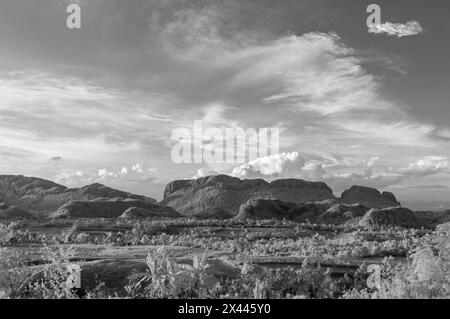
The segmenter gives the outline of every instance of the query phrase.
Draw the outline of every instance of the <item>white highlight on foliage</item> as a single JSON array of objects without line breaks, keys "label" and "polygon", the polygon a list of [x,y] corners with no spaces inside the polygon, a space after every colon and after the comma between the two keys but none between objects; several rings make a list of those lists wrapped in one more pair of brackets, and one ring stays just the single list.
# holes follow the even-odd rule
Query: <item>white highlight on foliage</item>
[{"label": "white highlight on foliage", "polygon": [[68,264],[67,268],[69,275],[67,279],[67,283],[68,287],[81,289],[81,266],[76,264]]}]

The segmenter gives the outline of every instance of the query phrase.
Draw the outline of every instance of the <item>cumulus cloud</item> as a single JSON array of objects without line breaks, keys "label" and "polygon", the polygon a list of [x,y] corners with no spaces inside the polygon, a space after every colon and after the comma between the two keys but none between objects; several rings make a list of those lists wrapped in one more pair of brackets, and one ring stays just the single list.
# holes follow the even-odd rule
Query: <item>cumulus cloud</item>
[{"label": "cumulus cloud", "polygon": [[200,168],[192,178],[193,179],[197,179],[209,176],[219,175],[219,173],[215,171],[204,168]]},{"label": "cumulus cloud", "polygon": [[378,162],[379,158],[380,157],[372,157],[367,163],[367,167],[371,168],[372,167]]},{"label": "cumulus cloud", "polygon": [[407,180],[412,178],[432,176],[445,172],[449,169],[448,162],[448,158],[440,156],[428,156],[402,167],[391,167],[377,166],[371,159],[368,163],[367,167],[363,172],[337,173],[326,174],[325,180],[333,187],[340,190],[352,185],[359,185],[382,188],[399,184]]},{"label": "cumulus cloud", "polygon": [[399,170],[400,173],[406,176],[416,177],[420,177],[432,175],[444,172],[448,169],[449,165],[449,161],[447,157],[439,156],[429,156],[410,164],[406,167]]},{"label": "cumulus cloud", "polygon": [[323,175],[325,171],[321,162],[314,160],[307,160],[301,156],[296,151],[291,153],[284,153],[267,157],[263,157],[237,167],[232,171],[231,175],[240,178],[274,178],[295,177],[312,178],[310,179],[318,178]]},{"label": "cumulus cloud", "polygon": [[[277,14],[280,6],[271,6],[263,15],[242,13],[243,1],[169,1],[150,2],[136,10],[122,10],[108,16],[121,20],[120,24],[108,22],[109,34],[133,34],[129,42],[106,46],[101,43],[101,54],[94,54],[88,44],[87,57],[101,56],[101,69],[89,68],[90,63],[80,68],[67,68],[0,73],[0,127],[1,169],[6,172],[25,171],[41,176],[43,164],[56,154],[64,158],[47,176],[54,175],[61,169],[71,172],[62,174],[61,179],[82,184],[103,179],[122,187],[155,171],[132,165],[121,169],[123,163],[150,162],[160,168],[157,175],[166,180],[187,177],[188,166],[176,166],[170,162],[170,131],[177,127],[190,127],[195,119],[212,126],[239,126],[245,128],[280,127],[280,149],[284,152],[299,150],[317,157],[288,153],[272,158],[261,159],[235,168],[233,174],[247,178],[263,176],[269,178],[298,176],[307,179],[323,179],[364,183],[391,184],[418,170],[421,164],[408,168],[413,152],[419,158],[447,150],[450,133],[446,127],[438,128],[410,117],[400,99],[391,100],[383,94],[385,74],[381,77],[371,73],[365,58],[337,34],[316,32],[283,34],[270,28],[262,17]],[[393,59],[388,56],[381,62],[372,62],[371,67],[395,69],[403,69],[402,58]],[[374,32],[395,35],[406,36],[409,29],[388,23]],[[375,154],[382,160],[394,160],[397,167],[403,167],[405,171],[382,169],[380,161],[368,160]],[[206,170],[197,172],[196,177],[214,173]],[[12,154],[20,154],[21,161],[10,160]],[[215,170],[231,172],[232,166],[228,167]],[[93,168],[87,173],[78,170],[86,167]],[[123,76],[122,83],[116,83],[116,76]],[[252,21],[256,15],[260,21],[256,24]],[[249,3],[250,9],[255,9],[255,3]],[[335,162],[330,158],[340,158],[340,163]],[[112,48],[111,52],[104,52],[105,47]],[[143,25],[145,30],[136,33]],[[298,1],[301,8],[304,1]]]},{"label": "cumulus cloud", "polygon": [[307,159],[295,152],[261,158],[235,168],[229,175],[241,178],[261,178],[269,180],[280,178],[299,178],[309,180],[318,180],[327,182],[333,188],[340,191],[352,185],[360,185],[380,188],[395,185],[409,178],[431,176],[444,172],[449,168],[448,158],[440,156],[429,156],[409,164],[405,167],[400,167],[396,168],[383,166],[377,164],[380,159],[376,156],[369,159],[364,166],[359,165],[343,167],[332,162],[328,159],[323,158],[315,159]]},{"label": "cumulus cloud", "polygon": [[[81,187],[95,183],[99,183],[120,190],[152,197],[156,199],[161,199],[162,191],[167,181],[160,180],[155,173],[157,170],[153,168],[146,168],[145,165],[139,164],[125,166],[121,169],[113,170],[115,169],[83,170],[70,170],[64,171],[48,179],[51,179],[58,183],[71,188],[76,188]],[[132,167],[142,167],[142,171],[138,170],[133,171]]]},{"label": "cumulus cloud", "polygon": [[378,34],[384,34],[390,36],[395,36],[399,38],[403,37],[416,35],[422,33],[423,29],[419,22],[415,21],[410,21],[405,24],[387,22],[382,24],[376,25],[377,24],[372,25],[369,29],[369,33]]},{"label": "cumulus cloud", "polygon": [[89,184],[94,183],[97,177],[97,176],[94,175],[84,171],[76,171],[74,172],[63,172],[55,176],[54,180],[55,182],[63,185],[69,187],[76,187],[83,186]]},{"label": "cumulus cloud", "polygon": [[138,164],[132,166],[132,171],[139,174],[144,172],[144,169],[142,165],[138,163]]},{"label": "cumulus cloud", "polygon": [[150,170],[145,170],[143,165],[138,163],[131,166],[131,169],[125,166],[120,170],[116,171],[109,170],[105,168],[96,170],[97,172],[80,171],[68,172],[62,172],[54,177],[55,182],[72,187],[77,187],[92,183],[102,183],[113,186],[123,186],[124,183],[132,181],[150,181],[153,177],[149,176]]}]

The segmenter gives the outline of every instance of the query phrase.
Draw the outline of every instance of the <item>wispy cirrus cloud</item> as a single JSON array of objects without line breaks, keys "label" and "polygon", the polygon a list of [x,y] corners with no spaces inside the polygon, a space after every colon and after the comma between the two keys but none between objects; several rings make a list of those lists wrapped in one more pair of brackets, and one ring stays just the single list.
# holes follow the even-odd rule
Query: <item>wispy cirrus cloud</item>
[{"label": "wispy cirrus cloud", "polygon": [[[196,177],[216,172],[234,172],[235,176],[298,177],[309,179],[332,179],[337,185],[341,181],[374,185],[390,185],[402,182],[406,175],[417,176],[436,170],[432,159],[428,168],[408,167],[412,163],[433,153],[448,157],[449,130],[445,125],[437,126],[413,117],[401,98],[385,93],[386,68],[403,77],[409,73],[404,57],[368,52],[365,56],[351,45],[346,32],[319,32],[299,21],[312,18],[319,2],[289,1],[288,9],[268,1],[222,1],[198,0],[189,2],[178,0],[152,1],[90,1],[80,1],[87,9],[84,25],[90,26],[68,41],[67,34],[55,28],[47,47],[39,43],[38,50],[29,50],[44,61],[43,52],[66,63],[59,71],[53,64],[40,64],[31,69],[0,73],[0,137],[0,169],[6,172],[19,172],[47,177],[58,176],[58,180],[79,185],[104,178],[104,182],[124,187],[134,179],[120,178],[124,164],[129,175],[133,170],[131,163],[138,162],[160,168],[158,175],[161,180],[190,177],[199,167],[177,166],[170,162],[171,129],[192,126],[194,120],[202,120],[208,127],[239,126],[245,128],[279,127],[281,131],[280,144],[283,154],[241,166],[211,167],[198,171]],[[423,32],[421,24],[412,21],[406,24],[385,23],[372,33],[403,37]],[[285,21],[269,21],[268,17],[286,17],[286,12],[293,20],[281,27]],[[337,24],[324,24],[321,30],[333,30]],[[363,160],[380,157],[366,168]],[[37,21],[44,21],[45,11],[41,7]],[[21,0],[21,6],[33,7],[32,2]],[[40,39],[47,29],[42,27],[37,34]],[[5,47],[13,49],[14,37]],[[392,161],[393,171],[383,165]],[[38,45],[32,41],[22,41],[30,46]],[[375,67],[383,76],[371,73]],[[70,55],[75,47],[84,49]],[[141,184],[142,190],[148,192],[147,184]],[[64,160],[48,161],[56,156]],[[22,27],[12,23],[19,32]],[[442,181],[427,181],[431,185]],[[291,150],[299,150],[295,157]]]},{"label": "wispy cirrus cloud", "polygon": [[[168,102],[153,94],[108,87],[86,81],[79,78],[47,73],[37,70],[25,70],[0,74],[0,93],[2,100],[0,107],[1,139],[0,144],[2,148],[33,151],[35,157],[46,158],[62,157],[66,160],[80,159],[85,158],[95,160],[91,155],[97,154],[99,159],[110,153],[138,151],[149,136],[158,133],[158,127],[164,127],[167,118],[156,111]],[[147,128],[149,123],[153,123],[152,129]]]},{"label": "wispy cirrus cloud", "polygon": [[[290,149],[309,140],[314,145],[316,140],[328,141],[327,145],[335,145],[338,140],[340,146],[359,143],[378,148],[379,144],[412,146],[425,145],[429,148],[434,142],[431,133],[435,127],[410,118],[407,113],[407,107],[383,97],[383,83],[363,67],[367,59],[359,56],[357,52],[345,44],[337,34],[313,32],[299,35],[289,35],[265,37],[245,28],[231,33],[225,26],[229,20],[229,8],[215,4],[198,10],[181,9],[168,20],[160,19],[157,23],[158,36],[164,50],[178,62],[189,65],[191,71],[198,74],[195,86],[185,85],[178,93],[190,100],[194,94],[196,100],[212,103],[216,98],[233,109],[242,123],[252,127],[267,127],[267,118],[275,118],[279,126],[283,128],[282,145]],[[390,62],[388,68],[394,68],[396,62],[386,57]]]}]

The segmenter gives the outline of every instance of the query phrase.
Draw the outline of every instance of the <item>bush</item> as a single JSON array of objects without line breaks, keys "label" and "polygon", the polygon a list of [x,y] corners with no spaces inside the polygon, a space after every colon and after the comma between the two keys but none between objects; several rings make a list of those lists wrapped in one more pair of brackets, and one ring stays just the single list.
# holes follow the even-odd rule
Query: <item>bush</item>
[{"label": "bush", "polygon": [[355,288],[344,295],[344,298],[361,298],[384,299],[431,299],[442,298],[446,299],[450,298],[450,247],[449,243],[450,239],[450,223],[438,227],[431,242],[426,241],[419,247],[412,252],[407,263],[393,265],[387,258],[381,268],[382,275],[378,288],[373,290]]},{"label": "bush", "polygon": [[73,284],[69,281],[70,273],[68,266],[70,263],[70,259],[74,256],[74,252],[72,248],[44,246],[41,251],[41,256],[46,264],[36,267],[30,267],[24,263],[26,259],[21,256],[15,255],[4,258],[8,253],[2,252],[2,259],[0,283],[0,290],[5,298],[61,299],[77,298],[73,288]]},{"label": "bush", "polygon": [[208,275],[205,271],[208,266],[206,262],[206,254],[202,257],[195,256],[193,262],[192,266],[176,264],[165,255],[162,250],[154,254],[149,254],[147,258],[148,273],[138,281],[132,283],[126,287],[127,297],[152,299],[183,298],[207,298],[215,288],[218,282],[212,275]]}]

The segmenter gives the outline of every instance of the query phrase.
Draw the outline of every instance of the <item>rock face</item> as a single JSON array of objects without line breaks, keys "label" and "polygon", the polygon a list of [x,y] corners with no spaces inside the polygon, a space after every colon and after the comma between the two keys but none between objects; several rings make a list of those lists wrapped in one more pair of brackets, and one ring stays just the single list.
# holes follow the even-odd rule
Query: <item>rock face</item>
[{"label": "rock face", "polygon": [[384,208],[401,206],[397,200],[394,194],[388,192],[384,192],[380,193],[377,189],[360,186],[352,186],[351,188],[343,192],[341,197],[340,202],[346,204],[361,204],[368,207],[373,208]]},{"label": "rock face", "polygon": [[173,208],[183,215],[188,216],[204,216],[218,211],[221,216],[227,215],[232,216],[237,214],[241,205],[252,199],[271,199],[275,198],[285,202],[299,203],[315,201],[320,201],[328,199],[336,199],[331,190],[326,184],[319,182],[308,182],[296,179],[290,179],[280,180],[269,183],[261,179],[251,180],[242,180],[241,179],[223,175],[206,177],[196,180],[190,180],[176,181],[168,184],[164,192],[164,199],[160,204],[165,206],[169,206]]},{"label": "rock face", "polygon": [[[206,177],[196,180],[189,180],[175,181],[167,185],[164,194],[164,199],[160,204],[172,207],[185,216],[215,216],[215,211],[219,216],[236,215],[241,205],[252,199],[276,199],[286,202],[300,204],[298,203],[314,202],[326,200],[336,200],[344,206],[339,207],[338,222],[342,219],[341,209],[345,209],[354,215],[360,215],[361,211],[351,205],[358,204],[366,208],[384,208],[401,206],[392,192],[381,192],[375,189],[361,186],[354,186],[344,192],[340,199],[336,198],[329,187],[325,184],[320,182],[308,182],[296,179],[277,180],[270,183],[260,179],[254,180],[242,180],[224,175]],[[323,219],[332,222],[334,213],[330,210]]]},{"label": "rock face", "polygon": [[365,206],[360,204],[345,205],[343,204],[337,204],[332,206],[323,213],[315,222],[324,224],[333,225],[337,225],[345,223],[351,220],[362,216],[370,209]]},{"label": "rock face", "polygon": [[71,189],[47,180],[29,177],[8,175],[0,177],[0,218],[10,218],[17,216],[25,218],[36,217],[107,218],[124,216],[122,218],[174,217],[185,216],[208,219],[226,219],[235,217],[256,219],[271,218],[288,219],[301,222],[308,220],[327,224],[339,224],[361,217],[371,208],[381,209],[400,206],[393,193],[385,192],[381,193],[376,189],[359,186],[354,186],[344,192],[341,198],[336,198],[330,188],[323,182],[309,182],[297,179],[286,179],[268,182],[261,179],[245,180],[224,175],[206,177],[200,179],[175,181],[167,185],[162,202],[157,205],[154,199],[113,189],[100,184],[95,184],[80,188]]},{"label": "rock face", "polygon": [[208,220],[206,219],[221,220],[229,219],[235,216],[228,211],[227,211],[220,208],[215,208],[210,210],[206,210],[200,213],[195,215],[195,218],[199,219],[203,219]]},{"label": "rock face", "polygon": [[314,222],[329,208],[330,202],[326,201],[325,202],[307,203],[298,204],[281,201],[277,199],[255,199],[249,201],[241,206],[239,210],[239,214],[234,218],[237,220],[244,220],[251,219],[255,220],[272,219],[277,219],[282,220],[284,219],[297,222],[304,222],[309,221]]},{"label": "rock face", "polygon": [[392,207],[394,208],[378,209],[371,209],[364,215],[360,221],[360,225],[365,227],[380,226],[395,226],[409,228],[419,228],[423,226],[423,225],[417,216],[410,210],[406,208],[400,207]]},{"label": "rock face", "polygon": [[238,215],[234,218],[238,220],[255,219],[253,220],[275,219],[284,219],[296,222],[309,222],[331,225],[339,225],[362,216],[370,209],[360,204],[348,205],[339,204],[334,200],[328,200],[320,202],[298,204],[285,202],[275,199],[256,199],[249,201],[241,206]]},{"label": "rock face", "polygon": [[129,219],[133,220],[140,219],[144,219],[158,217],[162,217],[177,218],[181,216],[177,212],[172,209],[164,207],[163,209],[158,209],[154,210],[154,211],[142,208],[136,207],[131,207],[126,210],[123,213],[120,217],[120,218],[125,219]]},{"label": "rock face", "polygon": [[6,175],[8,176],[0,176],[0,197],[5,204],[19,207],[25,210],[38,215],[45,216],[71,201],[88,201],[99,198],[110,199],[116,198],[127,199],[132,199],[148,203],[157,203],[154,199],[113,189],[100,184],[95,184],[80,188],[71,189],[47,180],[30,177]]},{"label": "rock face", "polygon": [[407,208],[397,207],[382,209],[370,209],[363,205],[357,204],[347,205],[334,203],[331,201],[298,204],[285,202],[275,199],[257,199],[251,200],[241,206],[238,215],[233,219],[240,220],[254,219],[252,220],[277,219],[282,220],[284,219],[296,222],[304,222],[309,221],[313,223],[332,225],[341,225],[350,222],[353,226],[356,222],[361,226],[370,228],[376,226],[395,226],[407,228],[419,228],[423,225],[415,214]]},{"label": "rock face", "polygon": [[137,200],[131,199],[113,199],[111,200],[74,201],[71,201],[59,208],[56,212],[52,214],[52,217],[57,218],[112,218],[119,217],[131,208],[140,209],[139,214],[147,214],[147,216],[158,216],[171,217],[175,218],[181,216],[171,208]]}]

